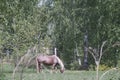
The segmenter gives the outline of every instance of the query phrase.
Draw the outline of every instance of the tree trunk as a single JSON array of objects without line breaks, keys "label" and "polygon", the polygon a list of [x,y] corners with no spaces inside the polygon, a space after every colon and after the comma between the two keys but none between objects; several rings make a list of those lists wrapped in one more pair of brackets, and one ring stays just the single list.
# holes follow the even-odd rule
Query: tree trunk
[{"label": "tree trunk", "polygon": [[83,69],[87,70],[88,68],[88,34],[86,30],[84,37],[84,58],[83,65]]}]

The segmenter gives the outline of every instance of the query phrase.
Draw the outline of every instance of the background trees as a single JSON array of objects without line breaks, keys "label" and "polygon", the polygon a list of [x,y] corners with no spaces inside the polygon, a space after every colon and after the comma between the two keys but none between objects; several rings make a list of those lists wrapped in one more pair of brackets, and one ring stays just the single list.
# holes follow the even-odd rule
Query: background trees
[{"label": "background trees", "polygon": [[[28,48],[34,45],[38,45],[40,47],[57,47],[58,49],[58,56],[59,56],[63,59],[65,63],[67,68],[71,68],[70,64],[74,64],[76,57],[75,49],[77,48],[82,61],[84,53],[83,48],[84,46],[83,41],[85,32],[87,31],[88,41],[88,46],[89,46],[99,51],[99,47],[101,46],[103,41],[107,41],[107,43],[105,46],[105,50],[104,55],[102,58],[102,64],[104,64],[111,67],[111,66],[114,67],[118,65],[120,49],[119,50],[120,38],[120,20],[119,22],[120,14],[120,10],[119,5],[120,7],[120,1],[118,0],[104,0],[106,1],[100,0],[73,0],[75,1],[69,0],[44,0],[38,0],[40,1],[32,0],[33,1],[26,0],[20,1],[22,0],[15,0],[11,2],[12,1],[1,0],[0,3],[0,51],[1,49],[0,54],[7,53],[11,53],[12,56],[20,56],[24,54]],[[88,56],[89,64],[94,64],[90,54],[86,55]]]}]

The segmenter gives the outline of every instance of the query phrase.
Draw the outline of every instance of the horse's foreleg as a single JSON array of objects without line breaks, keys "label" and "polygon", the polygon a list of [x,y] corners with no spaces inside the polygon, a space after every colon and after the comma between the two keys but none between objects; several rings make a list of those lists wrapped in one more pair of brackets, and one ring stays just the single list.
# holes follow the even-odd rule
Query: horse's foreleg
[{"label": "horse's foreleg", "polygon": [[57,72],[55,70],[56,64],[53,64],[52,67],[52,72]]},{"label": "horse's foreleg", "polygon": [[43,71],[42,70],[42,65],[43,64],[39,63],[39,72]]},{"label": "horse's foreleg", "polygon": [[36,60],[36,67],[37,73],[41,72],[39,70],[39,63],[37,59]]}]

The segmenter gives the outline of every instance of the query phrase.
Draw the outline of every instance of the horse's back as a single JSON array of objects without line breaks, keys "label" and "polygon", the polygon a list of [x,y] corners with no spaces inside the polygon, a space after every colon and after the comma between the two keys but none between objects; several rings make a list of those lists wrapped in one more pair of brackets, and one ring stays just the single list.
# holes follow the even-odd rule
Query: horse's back
[{"label": "horse's back", "polygon": [[46,64],[52,64],[50,65],[57,63],[57,60],[55,55],[43,55],[41,54],[37,56],[38,63],[39,62]]}]

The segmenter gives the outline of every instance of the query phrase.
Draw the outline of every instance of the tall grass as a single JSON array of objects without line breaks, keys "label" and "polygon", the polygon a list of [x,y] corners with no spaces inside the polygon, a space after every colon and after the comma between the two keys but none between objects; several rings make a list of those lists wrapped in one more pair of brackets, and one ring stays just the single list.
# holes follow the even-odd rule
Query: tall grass
[{"label": "tall grass", "polygon": [[[37,74],[35,69],[29,69],[25,68],[23,72],[23,75],[22,80],[96,80],[96,72],[94,71],[72,71],[66,70],[62,75],[58,70],[57,73],[50,73],[50,71],[48,70],[43,70],[43,72],[42,72],[38,74]],[[104,76],[103,76],[102,80],[120,80],[120,70],[116,71],[113,71],[109,73]],[[13,66],[8,65],[4,65],[3,69],[5,76],[6,74],[5,80],[13,80],[12,76],[12,72],[14,68],[13,67]],[[16,72],[15,75],[15,80],[20,80],[20,74],[21,74],[20,72]],[[100,76],[105,72],[99,72],[99,76]]]},{"label": "tall grass", "polygon": [[[43,71],[43,72],[38,74],[34,72],[24,72],[23,75],[23,80],[95,80],[95,72],[93,71],[65,71],[65,73],[61,74],[60,72],[54,73],[47,72]],[[11,73],[7,73],[6,75],[7,75],[8,80],[12,80],[11,74],[12,75]],[[20,76],[20,73],[16,73],[16,75],[15,80],[19,80],[20,78],[19,74]]]}]

